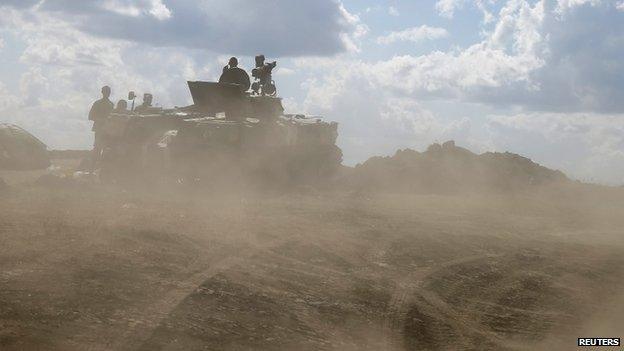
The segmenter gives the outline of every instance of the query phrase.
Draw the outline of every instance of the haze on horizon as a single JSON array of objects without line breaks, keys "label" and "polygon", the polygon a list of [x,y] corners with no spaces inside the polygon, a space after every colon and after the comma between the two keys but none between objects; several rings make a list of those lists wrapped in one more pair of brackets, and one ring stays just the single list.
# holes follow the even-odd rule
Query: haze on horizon
[{"label": "haze on horizon", "polygon": [[354,164],[374,155],[386,155],[407,147],[423,150],[429,143],[453,139],[474,151],[511,151],[528,157],[548,167],[562,170],[575,179],[618,185],[624,184],[624,0],[487,0],[389,1],[321,0],[310,2],[275,0],[272,7],[251,1],[179,0],[0,0],[0,121],[18,124],[41,138],[51,148],[91,148],[93,135],[86,115],[103,84],[113,87],[113,100],[124,98],[129,90],[153,93],[158,104],[169,106],[190,104],[185,80],[215,80],[230,55],[238,56],[243,68],[251,68],[254,54],[262,53],[278,61],[275,80],[288,112],[317,114],[340,123],[339,140],[347,164]]}]

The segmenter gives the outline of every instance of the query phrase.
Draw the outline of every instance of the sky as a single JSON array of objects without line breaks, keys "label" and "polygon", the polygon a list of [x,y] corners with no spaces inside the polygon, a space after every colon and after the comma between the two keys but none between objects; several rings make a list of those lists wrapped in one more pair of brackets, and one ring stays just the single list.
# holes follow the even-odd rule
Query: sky
[{"label": "sky", "polygon": [[186,80],[216,80],[230,56],[238,56],[241,67],[251,69],[256,53],[279,62],[274,77],[288,113],[316,114],[340,123],[338,144],[343,150],[345,164],[355,165],[374,155],[391,155],[399,148],[423,150],[431,143],[451,140],[476,152],[508,151],[524,155],[547,167],[561,170],[574,179],[605,184],[624,185],[624,0],[321,0],[309,1],[287,0],[79,0],[0,0],[0,122],[16,123],[33,133],[51,148],[89,148],[94,140],[86,114],[104,84],[112,87],[114,100],[126,97],[129,90],[153,93],[156,103],[164,107],[183,106],[192,103],[186,85]]}]

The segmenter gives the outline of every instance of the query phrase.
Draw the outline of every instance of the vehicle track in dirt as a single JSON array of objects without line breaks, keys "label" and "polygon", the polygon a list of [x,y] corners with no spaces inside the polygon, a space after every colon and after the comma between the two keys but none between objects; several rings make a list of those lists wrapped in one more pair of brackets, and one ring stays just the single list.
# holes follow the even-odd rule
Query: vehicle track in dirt
[{"label": "vehicle track in dirt", "polygon": [[[591,233],[608,233],[611,244],[619,235],[607,220],[603,227],[591,222],[585,230],[575,222],[573,232],[567,218],[529,208],[524,214],[504,217],[493,212],[496,206],[473,207],[466,199],[434,196],[403,198],[401,203],[355,198],[304,196],[263,199],[237,199],[226,204],[218,201],[199,201],[189,204],[174,201],[106,198],[94,202],[73,194],[66,199],[55,193],[34,193],[0,204],[1,263],[0,280],[0,348],[8,350],[36,349],[57,350],[191,350],[195,349],[332,350],[384,350],[388,351],[453,349],[508,350],[541,349],[546,339],[561,344],[586,323],[581,317],[610,306],[605,296],[617,290],[623,277],[622,246],[590,242]],[[50,197],[47,204],[36,196]]]},{"label": "vehicle track in dirt", "polygon": [[492,257],[492,255],[476,255],[448,261],[434,267],[424,269],[419,272],[407,275],[397,284],[388,307],[388,312],[383,321],[383,326],[387,338],[388,350],[401,350],[410,349],[409,330],[419,329],[419,339],[424,339],[418,347],[422,348],[425,343],[432,349],[443,347],[449,339],[460,339],[457,344],[466,344],[462,341],[464,333],[478,333],[485,339],[497,345],[500,341],[497,337],[479,327],[475,322],[466,318],[456,311],[438,295],[423,288],[424,280],[437,272],[454,265],[459,265]]},{"label": "vehicle track in dirt", "polygon": [[[131,351],[143,349],[144,345],[153,335],[158,328],[184,300],[201,289],[203,284],[216,276],[233,268],[245,266],[253,256],[262,253],[270,253],[272,249],[283,243],[285,239],[277,238],[259,241],[257,235],[250,234],[244,237],[246,239],[225,251],[210,252],[211,257],[200,260],[187,268],[188,279],[177,282],[177,288],[170,291],[157,301],[153,301],[142,310],[138,316],[133,316],[132,320],[137,322],[129,326],[112,347],[115,350],[126,350]],[[253,228],[246,228],[245,232],[253,233]]]}]

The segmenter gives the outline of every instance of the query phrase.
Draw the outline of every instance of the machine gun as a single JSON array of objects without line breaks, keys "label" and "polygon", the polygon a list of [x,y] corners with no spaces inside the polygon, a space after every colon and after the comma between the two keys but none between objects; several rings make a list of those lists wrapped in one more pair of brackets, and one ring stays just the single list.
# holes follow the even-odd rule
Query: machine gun
[{"label": "machine gun", "polygon": [[265,63],[265,55],[259,55],[255,57],[256,67],[252,71],[252,75],[255,79],[251,87],[253,94],[258,95],[262,95],[275,96],[277,92],[276,88],[275,83],[272,79],[272,70],[276,67],[277,63],[276,61]]}]

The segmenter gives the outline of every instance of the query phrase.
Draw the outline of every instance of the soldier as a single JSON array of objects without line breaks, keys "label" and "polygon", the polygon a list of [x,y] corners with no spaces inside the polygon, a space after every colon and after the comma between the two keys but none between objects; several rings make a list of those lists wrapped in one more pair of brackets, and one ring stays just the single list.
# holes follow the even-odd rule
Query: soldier
[{"label": "soldier", "polygon": [[92,160],[92,170],[95,168],[101,156],[102,150],[103,152],[104,142],[102,132],[102,128],[106,118],[108,117],[113,110],[114,105],[109,98],[111,94],[111,87],[105,86],[100,90],[103,96],[102,99],[96,101],[91,108],[89,115],[89,120],[93,121],[92,131],[94,132],[94,144]]},{"label": "soldier", "polygon": [[252,75],[256,80],[252,85],[252,90],[253,94],[258,95],[267,95],[274,96],[276,93],[276,88],[274,83],[272,79],[272,72],[275,68],[277,64],[276,61],[265,63],[265,55],[259,55],[255,57],[256,67],[252,71]]},{"label": "soldier", "polygon": [[119,100],[114,111],[118,113],[123,113],[127,112],[127,109],[128,105],[126,100],[122,99],[120,100]]},{"label": "soldier", "polygon": [[137,106],[135,110],[138,112],[147,113],[151,108],[152,110],[153,95],[150,93],[145,93],[143,97],[143,101],[141,105]]},{"label": "soldier", "polygon": [[231,57],[229,61],[228,65],[223,68],[223,72],[219,80],[219,83],[226,83],[235,84],[239,85],[243,92],[249,90],[251,84],[249,76],[246,71],[238,67],[238,61],[236,57]]}]

